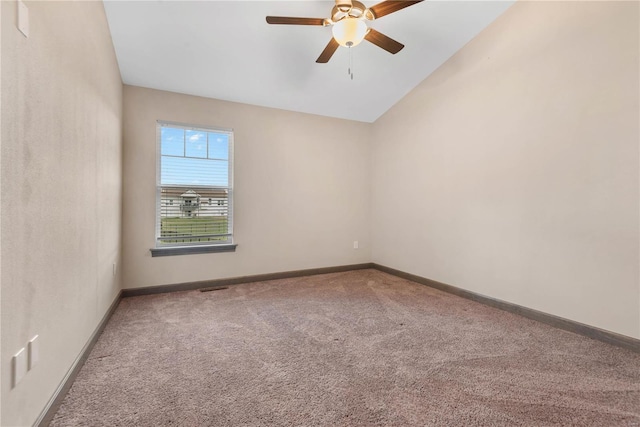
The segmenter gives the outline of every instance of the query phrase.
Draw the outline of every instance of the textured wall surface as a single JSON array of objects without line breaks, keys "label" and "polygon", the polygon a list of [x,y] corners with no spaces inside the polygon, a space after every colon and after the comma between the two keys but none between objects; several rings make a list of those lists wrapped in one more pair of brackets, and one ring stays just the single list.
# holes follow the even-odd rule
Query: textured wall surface
[{"label": "textured wall surface", "polygon": [[381,264],[615,332],[640,339],[639,236],[639,43],[637,2],[518,2],[374,124],[372,217],[373,261]]},{"label": "textured wall surface", "polygon": [[[129,288],[374,261],[378,263],[629,336],[640,338],[639,30],[637,2],[518,2],[373,125],[302,114],[127,86],[123,89],[101,2],[30,2],[31,34],[27,40],[16,30],[16,2],[1,2],[0,169],[1,411],[0,425],[32,425],[122,286]],[[156,119],[235,129],[235,252],[152,258],[149,251],[154,244],[156,164]],[[10,358],[37,333],[41,340],[41,361],[16,388],[11,389]]]},{"label": "textured wall surface", "polygon": [[[370,200],[370,128],[367,124],[128,86],[124,87],[124,198],[123,225],[124,287],[129,288],[368,262],[370,258],[369,232]],[[152,258],[150,252],[155,240],[156,177],[156,120],[231,128],[235,131],[234,200],[234,231],[238,250],[234,253],[220,253]],[[360,249],[353,250],[353,240],[360,241]]]},{"label": "textured wall surface", "polygon": [[[112,274],[112,264],[120,260],[122,120],[122,85],[102,2],[27,2],[30,18],[30,38],[25,38],[16,27],[16,2],[2,2],[2,84],[1,209],[2,351],[0,361],[3,426],[31,425],[49,400],[119,291],[120,279]],[[40,362],[15,388],[11,389],[10,358],[36,334],[40,336]]]},{"label": "textured wall surface", "polygon": [[[2,164],[1,160],[2,156],[2,105],[1,101],[2,93],[2,85],[0,84],[0,189],[2,188]],[[2,300],[2,228],[0,225],[0,332],[2,329],[1,302]],[[0,48],[2,44],[2,8],[0,5]],[[2,77],[2,56],[0,50],[0,82]],[[0,190],[0,224],[2,220],[2,211],[1,207],[2,193]],[[0,399],[0,424],[2,419],[2,411],[1,396]],[[2,340],[0,335],[0,355],[2,352]],[[1,383],[0,385],[0,391],[1,389]],[[0,356],[0,360],[2,360]]]}]

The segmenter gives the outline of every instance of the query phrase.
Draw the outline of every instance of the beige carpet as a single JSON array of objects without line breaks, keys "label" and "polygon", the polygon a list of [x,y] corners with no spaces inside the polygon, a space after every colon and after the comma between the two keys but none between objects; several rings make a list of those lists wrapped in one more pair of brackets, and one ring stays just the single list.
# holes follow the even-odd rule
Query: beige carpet
[{"label": "beige carpet", "polygon": [[232,286],[226,290],[204,293],[193,291],[123,299],[55,417],[52,426],[412,426],[520,426],[574,425],[579,426],[640,426],[640,355],[494,309],[374,270],[357,271]]}]

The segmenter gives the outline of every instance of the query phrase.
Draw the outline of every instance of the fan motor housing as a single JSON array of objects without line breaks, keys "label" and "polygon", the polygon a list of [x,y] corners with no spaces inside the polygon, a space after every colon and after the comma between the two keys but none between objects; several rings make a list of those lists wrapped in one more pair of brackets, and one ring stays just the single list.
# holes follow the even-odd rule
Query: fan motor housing
[{"label": "fan motor housing", "polygon": [[336,6],[333,7],[331,15],[331,19],[334,23],[346,18],[361,18],[363,17],[368,20],[376,19],[373,14],[361,1],[353,0],[351,9],[347,12],[343,12]]}]

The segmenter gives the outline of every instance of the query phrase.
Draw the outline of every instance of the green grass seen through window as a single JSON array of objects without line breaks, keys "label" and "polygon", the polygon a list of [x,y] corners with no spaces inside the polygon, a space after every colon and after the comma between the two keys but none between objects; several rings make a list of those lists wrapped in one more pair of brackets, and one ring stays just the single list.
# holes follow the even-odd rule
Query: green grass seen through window
[{"label": "green grass seen through window", "polygon": [[227,240],[228,236],[212,237],[195,237],[198,236],[216,234],[224,234],[228,233],[228,218],[225,216],[208,216],[204,217],[196,217],[190,218],[182,217],[177,217],[161,218],[161,236],[160,244],[182,243],[205,242],[213,242],[223,240]]}]

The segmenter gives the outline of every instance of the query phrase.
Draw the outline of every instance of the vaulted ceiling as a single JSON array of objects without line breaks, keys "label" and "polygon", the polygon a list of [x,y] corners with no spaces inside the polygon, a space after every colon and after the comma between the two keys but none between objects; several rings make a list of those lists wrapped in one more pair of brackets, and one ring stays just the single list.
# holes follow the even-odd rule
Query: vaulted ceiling
[{"label": "vaulted ceiling", "polygon": [[[123,80],[127,84],[231,101],[368,122],[374,121],[404,96],[507,9],[514,1],[425,1],[371,22],[369,26],[406,45],[403,50],[393,55],[366,41],[351,49],[354,79],[350,79],[347,71],[349,62],[348,48],[340,47],[328,64],[317,64],[315,60],[331,38],[331,27],[279,25],[268,25],[265,20],[266,15],[329,18],[334,1],[237,1],[105,1],[105,8]],[[364,1],[368,8],[378,2]]]}]

